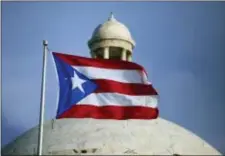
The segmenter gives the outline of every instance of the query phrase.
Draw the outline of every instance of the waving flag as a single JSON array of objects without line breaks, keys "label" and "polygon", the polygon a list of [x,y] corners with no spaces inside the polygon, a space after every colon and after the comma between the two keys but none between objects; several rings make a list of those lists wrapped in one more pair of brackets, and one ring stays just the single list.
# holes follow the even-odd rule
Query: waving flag
[{"label": "waving flag", "polygon": [[59,97],[57,114],[56,118],[84,118],[107,119],[115,119],[119,120],[132,119],[152,119],[157,118],[158,114],[157,103],[157,93],[149,81],[148,83],[146,72],[140,65],[131,62],[97,59],[88,58],[52,52],[55,62],[58,75],[60,89],[59,90]]}]

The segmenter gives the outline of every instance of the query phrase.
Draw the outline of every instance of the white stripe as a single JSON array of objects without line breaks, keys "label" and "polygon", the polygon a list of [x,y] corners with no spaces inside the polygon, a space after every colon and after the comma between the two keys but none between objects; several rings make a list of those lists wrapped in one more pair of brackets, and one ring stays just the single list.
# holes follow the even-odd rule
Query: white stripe
[{"label": "white stripe", "polygon": [[76,103],[80,105],[85,104],[85,105],[88,104],[98,106],[105,106],[109,105],[120,106],[143,106],[155,108],[157,107],[158,100],[157,96],[135,96],[127,95],[116,93],[92,93],[85,98],[80,101],[81,102]]},{"label": "white stripe", "polygon": [[77,66],[73,66],[73,68],[74,68],[86,76],[91,79],[105,79],[112,80],[125,83],[144,83],[142,73],[138,70],[129,70],[111,69],[107,69],[92,67]]}]

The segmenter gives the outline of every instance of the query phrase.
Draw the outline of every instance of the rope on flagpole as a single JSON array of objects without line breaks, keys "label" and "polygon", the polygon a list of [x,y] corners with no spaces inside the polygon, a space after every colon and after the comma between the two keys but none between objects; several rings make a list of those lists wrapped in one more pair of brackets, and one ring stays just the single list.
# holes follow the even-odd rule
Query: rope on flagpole
[{"label": "rope on flagpole", "polygon": [[52,51],[53,50],[49,49],[49,47],[46,47],[48,52],[51,53]]},{"label": "rope on flagpole", "polygon": [[[50,53],[52,57],[51,57],[54,67],[56,75],[56,80],[58,85],[59,83],[59,82],[58,79],[59,81],[58,74],[55,61],[53,56],[53,52],[55,52],[51,49],[50,49],[47,47],[48,52]],[[58,105],[59,97],[59,89],[58,87],[57,97],[56,98],[57,104],[55,105]],[[53,119],[52,123],[53,121],[53,129],[54,127],[54,123],[55,119]],[[57,116],[57,106],[56,108],[56,112],[55,110],[56,114],[55,116]]]},{"label": "rope on flagpole", "polygon": [[[51,128],[54,129],[55,118],[54,120],[54,117],[51,121]],[[53,50],[51,49],[48,48],[50,47],[46,47],[47,51],[52,54],[53,52]],[[58,100],[58,98],[56,99]],[[53,60],[53,62],[54,62],[54,61]],[[57,102],[58,102],[59,101],[57,101]]]}]

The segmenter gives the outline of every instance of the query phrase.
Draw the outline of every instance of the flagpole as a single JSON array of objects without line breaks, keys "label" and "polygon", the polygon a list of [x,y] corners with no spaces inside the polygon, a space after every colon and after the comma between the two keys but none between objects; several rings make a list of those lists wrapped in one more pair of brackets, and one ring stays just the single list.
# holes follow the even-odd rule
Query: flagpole
[{"label": "flagpole", "polygon": [[47,40],[43,40],[43,59],[42,72],[42,76],[41,93],[41,98],[40,109],[39,126],[38,143],[38,154],[39,156],[42,155],[43,136],[43,128],[44,116],[45,100],[45,90],[46,74],[47,57],[47,50],[48,42]]}]

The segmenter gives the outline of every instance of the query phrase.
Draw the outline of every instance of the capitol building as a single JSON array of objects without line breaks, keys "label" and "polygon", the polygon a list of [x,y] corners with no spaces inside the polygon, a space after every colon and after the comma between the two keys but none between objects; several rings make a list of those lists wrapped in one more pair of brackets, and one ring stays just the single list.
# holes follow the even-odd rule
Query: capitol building
[{"label": "capitol building", "polygon": [[[69,155],[112,154],[122,154],[133,155],[137,154],[156,155],[221,155],[218,151],[205,141],[191,132],[180,126],[159,117],[159,118],[151,120],[116,120],[84,119],[62,119],[45,121],[44,125],[43,148],[43,155]],[[111,14],[111,15],[104,23],[97,26],[88,42],[88,46],[90,49],[91,58],[113,59],[127,61],[132,61],[133,50],[135,47],[135,41],[132,37],[132,35],[126,26],[120,22]],[[37,155],[38,131],[38,126],[36,126],[15,139],[15,140],[3,147],[2,151],[2,155]]]}]

